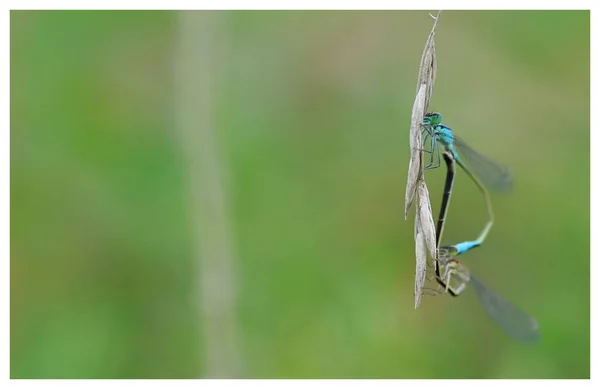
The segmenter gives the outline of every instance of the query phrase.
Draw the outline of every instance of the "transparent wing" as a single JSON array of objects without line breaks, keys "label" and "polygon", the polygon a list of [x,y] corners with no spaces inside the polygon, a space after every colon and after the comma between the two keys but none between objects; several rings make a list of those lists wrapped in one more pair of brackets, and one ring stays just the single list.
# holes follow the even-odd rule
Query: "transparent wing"
[{"label": "transparent wing", "polygon": [[492,318],[494,322],[500,326],[507,334],[522,342],[531,343],[537,342],[540,336],[538,324],[535,319],[531,317],[509,302],[496,294],[471,275],[470,282],[478,296],[481,303]]},{"label": "transparent wing", "polygon": [[512,187],[512,178],[509,170],[507,167],[497,164],[481,154],[474,150],[458,137],[454,136],[453,144],[460,156],[468,165],[469,170],[480,179],[483,184],[489,189],[499,192],[504,192],[509,191]]}]

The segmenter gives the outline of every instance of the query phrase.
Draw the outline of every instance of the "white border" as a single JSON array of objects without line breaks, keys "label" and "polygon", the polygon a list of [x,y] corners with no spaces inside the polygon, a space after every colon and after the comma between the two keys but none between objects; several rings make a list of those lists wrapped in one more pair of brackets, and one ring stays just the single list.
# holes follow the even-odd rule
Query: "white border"
[{"label": "white border", "polygon": [[[598,30],[595,26],[600,20],[593,9],[596,4],[591,1],[571,1],[560,4],[556,2],[512,1],[477,2],[473,1],[441,2],[407,2],[372,0],[368,2],[344,1],[309,1],[280,3],[276,2],[236,1],[209,2],[203,1],[173,1],[168,2],[94,1],[85,3],[70,1],[55,2],[33,1],[9,2],[9,9],[436,9],[440,8],[453,9],[591,9],[591,113],[600,112],[595,104],[594,91],[598,90],[597,79],[594,75],[594,64],[598,64]],[[113,381],[109,384],[119,387],[141,384],[147,387],[189,385],[207,387],[257,387],[261,388],[300,387],[369,387],[373,386],[391,388],[423,386],[436,386],[443,385],[444,388],[481,386],[480,380],[406,380],[399,382],[392,380],[309,380],[298,381],[288,380],[205,380],[200,383],[189,380],[143,380]],[[4,157],[5,165],[2,170],[4,188],[2,192],[4,216],[3,231],[4,252],[10,259],[10,137],[10,131],[5,131]],[[104,387],[108,384],[103,381],[60,380],[16,381],[12,380],[9,385],[24,387],[33,386],[39,382],[46,386],[63,387]],[[600,370],[595,353],[597,349],[597,338],[593,333],[597,319],[598,288],[591,282],[591,374],[594,379]],[[600,238],[597,225],[600,218],[599,207],[591,202],[591,251],[590,276],[596,274],[599,259],[597,247]],[[600,170],[600,157],[594,152],[594,148],[600,141],[596,130],[591,129],[591,183],[591,199],[600,199],[597,174]],[[4,319],[5,343],[4,377],[10,377],[9,320]],[[484,383],[493,387],[504,387],[508,382],[512,386],[530,386],[535,382],[520,380],[495,380]],[[9,119],[10,87],[10,78],[9,59],[4,61],[9,75],[5,91],[4,117]],[[9,56],[10,34],[10,13],[6,12],[8,22],[4,30],[8,36],[3,39],[4,48],[3,52]],[[8,281],[4,289],[8,292],[4,300],[3,313],[10,314],[10,271],[8,271]],[[589,380],[570,381],[568,385],[589,386]],[[564,381],[544,381],[545,386],[564,386]],[[10,130],[10,121],[7,126]]]},{"label": "white border", "polygon": [[380,0],[363,1],[349,0],[344,1],[338,0],[321,1],[317,0],[291,1],[278,2],[274,1],[225,0],[219,1],[188,1],[184,0],[162,1],[89,1],[85,2],[67,1],[55,1],[51,2],[38,0],[31,1],[9,1],[9,9],[145,9],[178,10],[208,9],[213,10],[241,9],[274,10],[285,9],[291,10],[300,9],[322,10],[339,9],[380,10],[392,10],[396,9],[405,10],[436,10],[440,9],[455,10],[487,10],[510,9],[518,10],[537,9],[583,10],[590,9],[592,2],[583,0],[574,0],[560,3],[555,1],[518,1],[514,0],[498,1],[408,1]]}]

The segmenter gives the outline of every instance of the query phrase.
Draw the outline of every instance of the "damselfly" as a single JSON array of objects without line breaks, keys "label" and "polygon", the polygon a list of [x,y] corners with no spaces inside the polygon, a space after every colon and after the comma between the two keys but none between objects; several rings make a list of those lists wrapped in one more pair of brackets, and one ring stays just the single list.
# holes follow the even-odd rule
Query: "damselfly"
[{"label": "damselfly", "polygon": [[[439,113],[435,112],[426,114],[423,121],[423,142],[424,148],[429,139],[429,149],[422,150],[430,155],[430,161],[423,169],[432,169],[440,166],[440,153],[438,142],[442,144],[445,150],[451,154],[454,160],[477,186],[482,193],[486,204],[488,220],[482,231],[476,240],[463,242],[455,245],[459,254],[481,245],[487,236],[494,222],[494,217],[488,188],[499,191],[508,190],[512,185],[512,180],[508,169],[497,164],[475,151],[459,138],[455,136],[450,128],[441,123],[443,116]],[[433,162],[437,154],[437,164]]]},{"label": "damselfly", "polygon": [[443,272],[440,278],[436,278],[439,284],[445,288],[452,296],[456,297],[466,288],[467,284],[471,285],[475,291],[481,304],[495,323],[506,333],[517,340],[528,343],[532,343],[539,340],[539,327],[536,320],[518,308],[510,302],[496,294],[478,279],[471,275],[467,267],[453,257],[440,257],[439,259]]},{"label": "damselfly", "polygon": [[507,300],[499,296],[487,287],[480,281],[471,275],[467,267],[454,258],[460,253],[456,246],[439,246],[441,239],[454,179],[454,160],[450,152],[445,152],[443,156],[447,166],[447,176],[437,228],[437,235],[438,257],[436,263],[436,280],[447,292],[456,297],[466,288],[468,284],[472,286],[478,296],[479,300],[494,322],[506,333],[519,341],[531,343],[536,342],[539,338],[539,327],[536,320],[522,311]]}]

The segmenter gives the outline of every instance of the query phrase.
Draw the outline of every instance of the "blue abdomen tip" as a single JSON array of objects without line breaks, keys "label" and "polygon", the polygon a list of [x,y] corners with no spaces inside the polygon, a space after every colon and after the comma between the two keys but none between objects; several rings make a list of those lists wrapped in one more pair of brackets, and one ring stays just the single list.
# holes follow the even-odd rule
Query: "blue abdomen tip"
[{"label": "blue abdomen tip", "polygon": [[466,241],[455,245],[455,247],[457,251],[457,255],[465,252],[471,249],[480,245],[480,243],[475,241]]}]

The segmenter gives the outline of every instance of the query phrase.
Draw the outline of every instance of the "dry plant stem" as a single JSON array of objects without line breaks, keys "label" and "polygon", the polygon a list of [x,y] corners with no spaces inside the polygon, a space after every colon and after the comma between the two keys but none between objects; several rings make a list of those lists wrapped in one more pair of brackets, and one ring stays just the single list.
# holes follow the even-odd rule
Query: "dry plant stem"
[{"label": "dry plant stem", "polygon": [[202,328],[203,344],[197,348],[203,351],[204,367],[199,369],[204,377],[236,377],[240,375],[240,358],[237,344],[235,290],[235,258],[229,217],[227,213],[227,194],[224,179],[225,165],[219,153],[220,144],[214,118],[217,84],[219,50],[225,42],[220,28],[223,15],[217,12],[195,11],[178,12],[177,50],[175,54],[175,117],[179,138],[185,161],[184,165],[187,190],[186,207],[189,213],[194,245],[193,254],[196,260],[198,288],[194,298],[199,301],[199,317]]},{"label": "dry plant stem", "polygon": [[415,309],[419,305],[426,276],[427,262],[427,251],[422,249],[425,244],[432,258],[436,258],[437,246],[436,248],[435,230],[428,190],[424,180],[424,176],[421,131],[421,124],[428,107],[435,81],[437,66],[434,41],[435,31],[440,12],[434,18],[434,23],[425,45],[421,59],[417,83],[416,96],[412,111],[410,134],[410,148],[411,152],[405,198],[405,220],[416,195],[418,195],[418,203],[415,220],[416,267],[415,280]]}]

